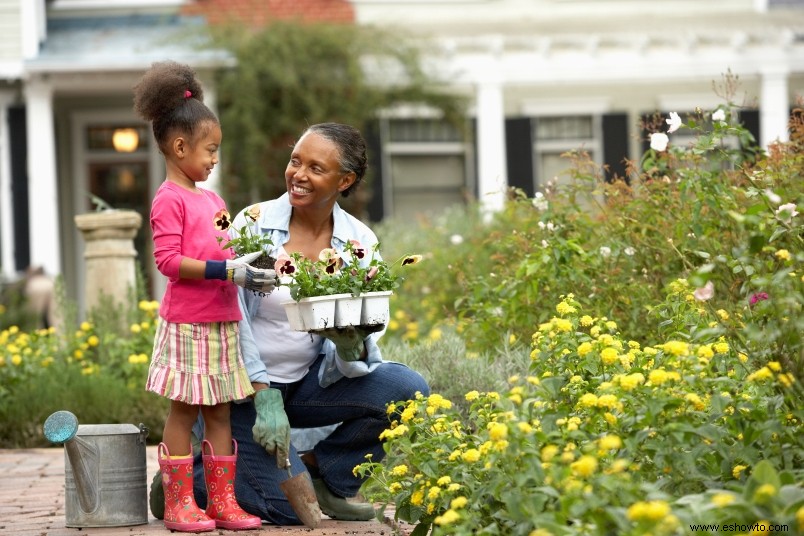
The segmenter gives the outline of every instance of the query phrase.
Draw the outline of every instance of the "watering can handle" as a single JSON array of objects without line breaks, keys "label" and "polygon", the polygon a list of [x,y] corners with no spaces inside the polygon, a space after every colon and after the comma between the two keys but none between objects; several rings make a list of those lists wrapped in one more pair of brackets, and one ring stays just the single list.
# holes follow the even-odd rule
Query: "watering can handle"
[{"label": "watering can handle", "polygon": [[144,423],[140,423],[139,426],[139,432],[140,430],[138,441],[141,444],[145,444],[145,441],[149,434],[149,430],[147,426],[144,425]]}]

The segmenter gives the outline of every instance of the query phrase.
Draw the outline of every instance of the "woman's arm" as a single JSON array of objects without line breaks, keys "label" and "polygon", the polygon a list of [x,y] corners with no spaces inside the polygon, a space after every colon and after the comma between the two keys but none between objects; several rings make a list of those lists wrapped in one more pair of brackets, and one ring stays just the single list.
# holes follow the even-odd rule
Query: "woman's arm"
[{"label": "woman's arm", "polygon": [[252,383],[260,383],[269,386],[270,382],[265,364],[262,360],[251,327],[251,320],[252,316],[248,307],[247,298],[253,294],[246,295],[243,289],[239,289],[238,296],[238,300],[243,319],[239,322],[240,334],[240,345],[246,370]]}]

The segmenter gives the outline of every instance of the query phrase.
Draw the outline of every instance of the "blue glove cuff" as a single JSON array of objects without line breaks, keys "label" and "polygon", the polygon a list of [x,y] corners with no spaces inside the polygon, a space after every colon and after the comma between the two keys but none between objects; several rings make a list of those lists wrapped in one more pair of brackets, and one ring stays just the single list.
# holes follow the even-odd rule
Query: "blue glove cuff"
[{"label": "blue glove cuff", "polygon": [[227,280],[226,261],[222,260],[219,261],[213,260],[206,261],[204,279],[212,279]]}]

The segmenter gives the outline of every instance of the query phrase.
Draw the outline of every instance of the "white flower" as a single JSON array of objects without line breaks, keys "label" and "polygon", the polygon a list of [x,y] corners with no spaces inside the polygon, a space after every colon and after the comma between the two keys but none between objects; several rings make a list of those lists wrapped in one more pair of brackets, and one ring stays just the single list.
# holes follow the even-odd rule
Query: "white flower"
[{"label": "white flower", "polygon": [[670,112],[669,117],[666,121],[669,126],[667,133],[672,133],[676,131],[682,125],[682,121],[678,113],[674,112]]},{"label": "white flower", "polygon": [[650,146],[654,151],[662,152],[666,150],[669,142],[669,139],[667,135],[663,133],[652,133],[650,139]]},{"label": "white flower", "polygon": [[775,213],[781,220],[787,222],[791,221],[793,217],[797,216],[799,214],[796,210],[797,207],[795,203],[787,203],[779,206]]},{"label": "white flower", "polygon": [[770,189],[766,189],[764,192],[767,198],[770,202],[774,204],[778,204],[781,203],[781,197]]},{"label": "white flower", "polygon": [[624,253],[628,256],[633,256],[635,253],[635,248],[629,246],[624,249]]},{"label": "white flower", "polygon": [[546,225],[546,229],[551,232],[555,230],[556,228],[556,227],[552,222],[548,222]]},{"label": "white flower", "polygon": [[605,258],[609,257],[611,254],[611,248],[606,246],[601,246],[599,250],[600,255]]},{"label": "white flower", "polygon": [[543,211],[549,209],[549,202],[545,199],[543,194],[540,192],[535,192],[532,202],[533,205],[536,210]]},{"label": "white flower", "polygon": [[541,243],[541,244],[543,248],[547,248],[549,245],[549,244],[546,240],[542,240]]},{"label": "white flower", "polygon": [[460,245],[464,240],[461,234],[452,234],[450,238],[450,242],[454,245]]},{"label": "white flower", "polygon": [[697,288],[693,293],[694,298],[699,301],[706,301],[710,299],[714,296],[714,284],[710,281],[705,284],[705,287]]},{"label": "white flower", "polygon": [[726,118],[725,111],[721,109],[717,109],[712,115],[712,120],[715,121],[725,121]]},{"label": "white flower", "polygon": [[546,226],[546,225],[543,221],[539,221],[537,224],[540,229],[544,230]]}]

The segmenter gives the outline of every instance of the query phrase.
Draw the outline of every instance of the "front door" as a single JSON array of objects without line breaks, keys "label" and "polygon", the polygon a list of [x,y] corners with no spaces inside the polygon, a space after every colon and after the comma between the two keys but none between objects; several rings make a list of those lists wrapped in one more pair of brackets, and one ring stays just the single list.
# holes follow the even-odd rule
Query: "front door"
[{"label": "front door", "polygon": [[[134,239],[138,265],[145,284],[145,292],[152,297],[155,293],[152,243],[149,223],[152,165],[152,142],[149,129],[145,124],[133,118],[119,117],[104,117],[101,113],[77,117],[74,124],[75,162],[77,185],[74,201],[78,213],[107,208],[134,210],[142,216],[142,225]],[[77,258],[79,266],[83,266],[83,258]]]}]

